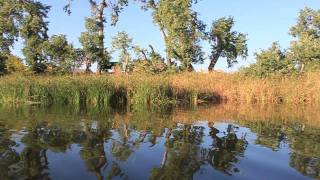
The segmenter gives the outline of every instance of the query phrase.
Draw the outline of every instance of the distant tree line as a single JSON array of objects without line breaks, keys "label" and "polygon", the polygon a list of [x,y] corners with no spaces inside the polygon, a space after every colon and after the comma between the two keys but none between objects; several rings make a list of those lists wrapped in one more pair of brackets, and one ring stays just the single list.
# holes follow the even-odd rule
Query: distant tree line
[{"label": "distant tree line", "polygon": [[[49,27],[48,16],[51,7],[37,0],[0,0],[0,74],[5,74],[14,71],[21,71],[21,66],[25,70],[30,70],[35,73],[50,72],[60,74],[73,72],[84,65],[86,72],[91,72],[92,65],[96,63],[98,74],[109,69],[113,51],[120,55],[117,59],[123,72],[138,72],[143,71],[155,74],[168,71],[193,71],[194,64],[203,63],[207,53],[210,61],[208,70],[213,71],[219,59],[225,59],[230,68],[240,58],[248,57],[247,40],[247,35],[233,30],[235,22],[232,17],[224,17],[213,21],[210,28],[202,21],[193,7],[199,1],[195,0],[133,0],[132,3],[141,6],[143,10],[151,12],[154,24],[158,26],[165,44],[165,56],[163,57],[151,44],[147,47],[141,47],[133,43],[133,39],[124,31],[118,33],[112,40],[111,48],[107,48],[105,42],[105,28],[116,25],[119,20],[119,15],[130,2],[126,0],[88,0],[91,15],[84,20],[86,29],[79,38],[82,48],[76,48],[68,42],[66,36],[62,34],[49,36],[48,31]],[[316,67],[320,57],[319,50],[320,38],[320,12],[307,8],[301,11],[297,24],[290,30],[295,39],[288,50],[281,50],[280,46],[275,42],[270,49],[256,53],[257,62],[242,71],[257,76],[267,76],[271,74],[283,74],[295,72],[302,72]],[[22,51],[24,56],[23,60],[13,56],[11,51],[18,38],[23,39],[23,46]],[[72,13],[72,4],[80,0],[66,0],[64,9],[68,14]],[[211,52],[204,52],[202,45],[204,41],[211,45]],[[12,63],[13,58],[17,61]]]},{"label": "distant tree line", "polygon": [[320,10],[314,10],[310,8],[306,8],[301,10],[296,24],[290,29],[290,34],[296,39],[292,41],[288,49],[282,50],[278,42],[274,42],[271,47],[255,54],[256,58],[256,63],[242,70],[247,74],[260,77],[264,77],[272,75],[283,74],[302,73],[306,71],[318,70],[320,67]]}]

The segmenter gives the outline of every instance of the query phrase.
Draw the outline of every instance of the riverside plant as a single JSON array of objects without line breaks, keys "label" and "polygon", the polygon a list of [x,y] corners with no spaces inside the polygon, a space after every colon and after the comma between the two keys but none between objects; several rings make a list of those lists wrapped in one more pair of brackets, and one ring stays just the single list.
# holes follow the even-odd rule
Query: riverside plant
[{"label": "riverside plant", "polygon": [[119,105],[142,105],[159,107],[160,106],[184,104],[195,105],[201,103],[215,103],[228,102],[226,103],[275,104],[285,103],[292,104],[312,104],[320,102],[320,73],[316,72],[299,75],[277,77],[259,78],[249,77],[239,73],[230,74],[217,72],[211,73],[182,73],[158,75],[136,74],[126,75],[122,74],[118,75],[77,75],[55,76],[35,76],[9,75],[0,78],[0,104],[42,104],[46,105],[55,104],[87,105],[94,106]]}]

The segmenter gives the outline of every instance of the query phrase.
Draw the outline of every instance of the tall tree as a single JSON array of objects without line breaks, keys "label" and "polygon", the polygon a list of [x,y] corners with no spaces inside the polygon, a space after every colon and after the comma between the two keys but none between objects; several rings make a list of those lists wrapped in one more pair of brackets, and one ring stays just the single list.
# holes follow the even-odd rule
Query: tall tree
[{"label": "tall tree", "polygon": [[20,9],[19,7],[15,8],[14,7],[15,3],[18,3],[13,0],[0,0],[0,53],[0,75],[5,73],[6,71],[6,63],[7,57],[10,53],[10,49],[13,45],[15,40],[18,38],[19,32],[19,23],[21,19],[21,14]]},{"label": "tall tree", "polygon": [[208,68],[209,71],[213,71],[216,64],[219,58],[226,58],[229,67],[230,67],[237,62],[237,58],[240,57],[245,58],[248,54],[247,43],[246,35],[232,30],[234,23],[234,19],[230,17],[231,18],[222,18],[217,20],[213,22],[210,32],[208,34],[208,38],[211,45],[211,50],[212,48],[210,59],[210,64]]},{"label": "tall tree", "polygon": [[290,29],[290,34],[297,39],[291,43],[290,52],[290,58],[295,62],[300,65],[300,72],[304,72],[305,65],[320,64],[320,10],[315,10],[308,8],[304,8],[306,9],[301,10],[298,19],[297,24]]},{"label": "tall tree", "polygon": [[43,71],[43,68],[39,69],[39,64],[42,64],[44,60],[41,54],[41,47],[43,42],[47,40],[48,36],[47,37],[48,24],[45,20],[49,11],[50,7],[38,1],[32,0],[17,1],[13,0],[1,0],[0,3],[1,7],[0,12],[0,41],[1,53],[0,64],[4,64],[5,56],[10,53],[10,48],[19,35],[24,39],[24,45],[23,52],[26,58],[27,62],[36,72]]},{"label": "tall tree", "polygon": [[159,1],[151,0],[146,1],[142,0],[146,9],[151,9],[153,12],[153,20],[159,27],[165,42],[166,50],[166,62],[168,66],[172,65],[172,59],[179,61],[183,69],[187,69],[192,67],[191,63],[203,62],[203,53],[199,44],[200,37],[205,28],[204,24],[197,18],[197,13],[192,10],[192,5],[198,1],[196,0],[157,0]]},{"label": "tall tree", "polygon": [[96,24],[95,24],[93,19],[89,18],[87,18],[85,23],[86,29],[88,31],[81,33],[79,40],[82,45],[86,60],[85,62],[86,70],[87,73],[90,72],[90,68],[92,64],[93,63],[98,61],[98,49],[97,45],[99,40],[98,41],[98,36],[96,32]]},{"label": "tall tree", "polygon": [[[100,74],[102,70],[102,67],[108,64],[108,60],[109,55],[105,48],[104,44],[105,36],[104,37],[106,20],[104,14],[106,9],[110,9],[110,18],[111,16],[110,25],[115,26],[119,18],[119,14],[128,3],[128,0],[88,0],[90,4],[91,10],[91,17],[86,19],[87,28],[87,32],[83,33],[80,41],[84,46],[88,46],[92,48],[87,48],[87,53],[89,49],[89,56],[94,55],[97,59],[97,72]],[[70,13],[70,4],[72,0],[69,0],[69,4],[65,8],[66,11]],[[85,43],[90,43],[89,45]]]},{"label": "tall tree", "polygon": [[46,68],[45,62],[45,58],[42,53],[43,43],[49,39],[47,34],[48,28],[48,23],[46,20],[50,7],[40,2],[31,0],[26,0],[21,2],[21,4],[23,11],[23,19],[20,30],[21,36],[24,41],[24,47],[22,50],[24,55],[26,59],[27,64],[31,67],[33,71],[37,73],[44,72]]}]

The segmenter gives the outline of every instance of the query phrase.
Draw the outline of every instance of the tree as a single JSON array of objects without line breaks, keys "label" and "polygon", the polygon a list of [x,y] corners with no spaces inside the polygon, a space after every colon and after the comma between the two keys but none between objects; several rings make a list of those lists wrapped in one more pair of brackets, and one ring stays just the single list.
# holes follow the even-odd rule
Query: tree
[{"label": "tree", "polygon": [[210,129],[209,134],[212,139],[212,144],[209,148],[205,148],[203,151],[204,156],[207,161],[214,169],[219,171],[230,176],[234,174],[239,172],[237,165],[242,157],[244,156],[248,143],[246,139],[246,135],[239,136],[236,132],[238,127],[228,123],[226,130],[218,129],[214,127],[214,123],[208,123]]},{"label": "tree", "polygon": [[288,60],[286,56],[286,52],[282,50],[281,49],[279,44],[275,42],[274,42],[270,48],[266,50],[262,50],[261,52],[255,54],[256,58],[256,63],[245,69],[245,73],[256,76],[263,77],[269,76],[275,74],[286,74],[294,71],[295,69],[295,64]]},{"label": "tree", "polygon": [[70,72],[74,63],[72,62],[76,60],[76,53],[74,47],[73,49],[73,45],[69,44],[67,40],[65,35],[53,35],[50,39],[43,44],[44,54],[48,63],[49,63],[54,67],[56,71],[63,72]]},{"label": "tree", "polygon": [[21,17],[20,8],[13,8],[13,7],[16,3],[18,3],[13,0],[0,0],[0,53],[0,75],[2,75],[7,72],[6,67],[7,56],[10,54],[10,49],[13,45],[15,41],[18,37],[19,33],[18,25],[21,19]]},{"label": "tree", "polygon": [[226,58],[229,67],[230,67],[237,62],[237,58],[240,57],[244,58],[248,56],[248,51],[246,41],[247,43],[246,35],[242,33],[236,31],[232,31],[234,24],[234,19],[230,17],[231,18],[222,18],[215,21],[212,24],[211,30],[208,34],[208,38],[211,45],[211,50],[212,48],[210,59],[210,64],[208,68],[209,72],[215,69],[214,68],[220,57]]},{"label": "tree", "polygon": [[48,22],[44,20],[47,18],[50,7],[37,1],[30,0],[21,2],[21,6],[23,11],[23,20],[21,24],[20,30],[20,34],[24,41],[24,46],[22,50],[24,55],[26,59],[27,64],[31,67],[34,72],[39,73],[44,72],[46,68],[45,62],[45,58],[42,53],[43,43],[49,39],[47,34],[48,28]]},{"label": "tree", "polygon": [[122,31],[123,32],[118,32],[118,34],[114,37],[112,39],[112,49],[115,51],[119,51],[119,61],[122,65],[123,70],[126,72],[128,72],[129,67],[130,63],[129,65],[131,59],[129,51],[133,49],[132,39],[130,38],[126,32]]},{"label": "tree", "polygon": [[314,10],[310,8],[306,8],[301,10],[296,24],[290,29],[290,33],[293,37],[300,38],[301,36],[308,35],[313,36],[316,38],[320,38],[320,25],[319,27],[320,21],[320,10]]},{"label": "tree", "polygon": [[164,62],[164,60],[159,53],[157,53],[154,49],[152,45],[149,45],[150,51],[146,50],[148,49],[141,48],[138,46],[134,46],[134,50],[137,56],[136,61],[134,61],[133,66],[133,70],[134,72],[143,73],[158,74],[167,71],[168,67]]},{"label": "tree", "polygon": [[[100,3],[96,0],[89,0],[91,8],[91,17],[86,19],[86,24],[87,32],[83,33],[80,40],[83,46],[88,46],[84,47],[85,51],[89,52],[89,56],[93,56],[93,54],[96,59],[97,65],[97,72],[100,74],[102,70],[102,67],[107,66],[109,61],[108,57],[110,57],[104,46],[104,39],[105,41],[104,31],[106,20],[104,16],[104,13],[107,8],[109,8],[111,13],[110,14],[111,19],[110,21],[112,26],[115,26],[119,18],[119,14],[128,3],[128,0],[101,0]],[[69,4],[64,9],[70,14],[70,4],[72,0],[69,0]]]},{"label": "tree", "polygon": [[40,2],[32,0],[17,1],[13,0],[7,0],[5,1],[1,0],[0,3],[1,7],[0,12],[0,55],[1,53],[0,62],[0,71],[4,71],[6,56],[10,55],[10,49],[19,35],[24,39],[25,43],[25,47],[23,48],[23,52],[26,58],[27,62],[34,70],[38,72],[43,71],[44,68],[40,68],[44,60],[41,54],[41,48],[42,44],[47,38],[47,26],[48,24],[45,20],[49,11],[50,7],[45,5]]},{"label": "tree", "polygon": [[182,69],[192,69],[192,63],[204,62],[203,53],[199,44],[200,37],[205,28],[204,24],[199,20],[198,21],[197,13],[192,10],[192,5],[198,1],[191,0],[160,0],[156,1],[152,0],[147,0],[149,1],[144,1],[144,8],[153,10],[153,20],[159,27],[165,42],[166,50],[166,62],[168,66],[172,66],[172,60],[174,59],[180,62]]},{"label": "tree", "polygon": [[85,65],[86,65],[86,72],[89,72],[90,68],[92,64],[93,63],[98,61],[98,44],[97,46],[99,39],[98,41],[98,36],[96,32],[96,24],[95,24],[93,19],[87,18],[86,21],[86,27],[87,31],[82,33],[79,39],[80,43],[82,44],[83,50],[85,54],[87,61]]},{"label": "tree", "polygon": [[5,53],[9,53],[10,49],[13,45],[15,40],[17,39],[19,31],[18,28],[18,23],[21,18],[20,19],[21,14],[19,8],[15,9],[13,5],[15,4],[15,1],[11,0],[0,0],[0,48],[1,52]]},{"label": "tree", "polygon": [[291,28],[290,33],[293,37],[298,38],[291,43],[290,52],[290,59],[300,65],[300,72],[303,72],[306,65],[311,65],[318,64],[319,66],[320,60],[320,10],[315,10],[308,8],[304,8],[306,9],[301,10],[300,14],[298,18],[297,24]]},{"label": "tree", "polygon": [[77,70],[75,69],[80,67],[84,64],[86,68],[85,71],[87,73],[88,73],[92,70],[90,70],[91,63],[89,59],[87,57],[85,52],[82,48],[79,48],[75,49],[75,55],[76,57],[74,61],[73,62],[72,67],[73,71]]},{"label": "tree", "polygon": [[299,39],[298,41],[293,41],[291,44],[290,50],[290,54],[289,58],[294,62],[300,66],[300,72],[303,72],[307,66],[308,71],[314,67],[318,69],[319,69],[320,61],[320,38],[316,38],[316,37],[312,35],[302,34]]},{"label": "tree", "polygon": [[161,167],[151,169],[151,175],[149,179],[191,179],[194,175],[200,168],[203,162],[201,160],[199,154],[201,154],[201,144],[204,134],[204,128],[199,126],[187,125],[179,125],[175,130],[168,129],[168,130],[165,136],[166,141],[165,144],[165,151],[161,163]]}]

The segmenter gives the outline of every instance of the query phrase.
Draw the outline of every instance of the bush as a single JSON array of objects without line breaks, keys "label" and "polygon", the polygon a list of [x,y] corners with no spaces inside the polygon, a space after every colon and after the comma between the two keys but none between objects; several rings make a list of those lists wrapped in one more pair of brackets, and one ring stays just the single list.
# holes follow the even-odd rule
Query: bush
[{"label": "bush", "polygon": [[20,72],[26,70],[26,66],[22,63],[22,60],[17,57],[13,55],[9,55],[11,56],[8,56],[8,58],[6,62],[6,68],[8,73]]}]

